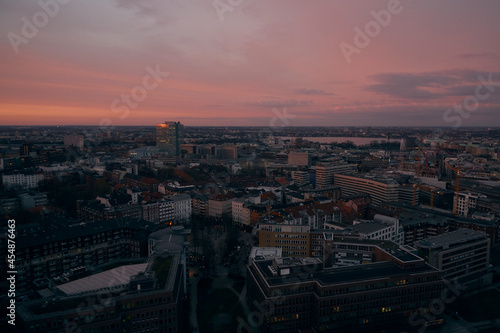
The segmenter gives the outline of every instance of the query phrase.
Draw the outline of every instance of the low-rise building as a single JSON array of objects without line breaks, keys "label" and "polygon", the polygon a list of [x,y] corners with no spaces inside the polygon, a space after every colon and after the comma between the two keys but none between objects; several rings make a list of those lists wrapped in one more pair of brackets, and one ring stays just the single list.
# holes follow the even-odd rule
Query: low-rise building
[{"label": "low-rise building", "polygon": [[35,170],[30,170],[23,172],[15,172],[2,175],[2,179],[3,185],[6,189],[15,189],[19,190],[32,189],[38,187],[39,182],[44,179],[44,175],[43,171]]},{"label": "low-rise building", "polygon": [[215,218],[219,218],[229,216],[231,215],[232,207],[232,201],[236,200],[232,193],[226,194],[218,194],[212,197],[208,201],[208,207],[209,211],[208,216]]},{"label": "low-rise building", "polygon": [[48,204],[48,200],[47,195],[46,195],[42,193],[26,193],[19,195],[19,199],[20,203],[22,209],[27,210],[28,210],[35,207],[47,205]]},{"label": "low-rise building", "polygon": [[454,204],[454,211],[456,211],[458,215],[467,217],[471,215],[476,208],[478,198],[486,198],[486,196],[478,193],[475,193],[462,191],[458,193],[458,198],[455,199]]},{"label": "low-rise building", "polygon": [[171,200],[173,204],[174,208],[174,219],[176,224],[189,224],[191,221],[192,205],[192,201],[190,196],[186,194],[180,194],[176,195],[166,197]]}]

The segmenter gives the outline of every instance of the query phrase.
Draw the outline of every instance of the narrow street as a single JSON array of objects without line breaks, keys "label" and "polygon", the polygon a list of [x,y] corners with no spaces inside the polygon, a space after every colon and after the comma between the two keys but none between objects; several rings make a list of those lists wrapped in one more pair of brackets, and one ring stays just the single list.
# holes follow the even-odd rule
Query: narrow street
[{"label": "narrow street", "polygon": [[[241,306],[242,311],[237,316],[226,313],[216,313],[211,319],[211,323],[203,322],[199,322],[200,318],[198,311],[200,301],[203,305],[204,299],[199,299],[198,289],[200,280],[205,277],[205,273],[198,265],[192,265],[189,270],[189,278],[191,283],[189,289],[191,302],[190,307],[190,332],[202,332],[211,331],[209,325],[215,325],[220,318],[226,318],[234,323],[241,317],[245,322],[250,312],[246,301],[247,289],[245,280],[243,286],[236,277],[238,275],[246,277],[246,265],[248,261],[248,255],[252,246],[254,245],[252,234],[247,232],[239,231],[238,234],[239,249],[234,249],[235,256],[234,263],[230,264],[224,264],[223,258],[226,242],[227,231],[216,230],[204,231],[203,236],[210,240],[214,251],[214,277],[211,269],[209,275],[212,279],[210,292],[224,289],[234,294],[232,298],[235,303],[231,308],[237,307]],[[216,328],[213,332],[223,332]],[[216,304],[218,300],[213,300]]]}]

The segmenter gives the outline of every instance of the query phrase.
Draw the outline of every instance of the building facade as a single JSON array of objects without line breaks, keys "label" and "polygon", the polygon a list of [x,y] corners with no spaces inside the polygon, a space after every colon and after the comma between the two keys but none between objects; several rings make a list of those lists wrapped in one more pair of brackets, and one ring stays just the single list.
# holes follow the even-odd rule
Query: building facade
[{"label": "building facade", "polygon": [[309,166],[311,163],[311,156],[309,153],[305,152],[294,151],[290,151],[288,155],[288,164],[300,166]]},{"label": "building facade", "polygon": [[341,188],[342,196],[349,196],[361,193],[365,193],[370,195],[373,204],[377,205],[385,201],[398,201],[399,189],[399,184],[396,180],[378,178],[364,177],[352,175],[347,175],[337,174],[335,177],[335,185]]},{"label": "building facade", "polygon": [[18,290],[25,290],[30,288],[33,281],[43,278],[62,278],[64,274],[70,274],[82,267],[102,264],[111,260],[127,257],[134,258],[142,257],[147,255],[147,235],[154,230],[155,226],[143,220],[133,219],[121,219],[115,220],[66,225],[62,222],[52,222],[50,230],[35,229],[31,230],[19,228],[18,232],[16,253],[17,285]]},{"label": "building facade", "polygon": [[295,332],[299,330],[312,328],[317,332],[376,332],[386,329],[405,328],[412,319],[418,318],[419,309],[428,312],[433,300],[440,297],[443,287],[440,271],[425,263],[422,259],[403,251],[393,254],[378,248],[371,254],[375,258],[372,263],[343,267],[324,268],[322,261],[316,258],[279,258],[272,260],[253,260],[247,269],[249,304],[263,315],[261,332]]},{"label": "building facade", "polygon": [[[182,302],[184,294],[181,281],[178,277],[182,269],[179,253],[159,255],[152,257],[146,266],[145,271],[129,277],[124,275],[127,269],[118,269],[118,275],[111,275],[103,282],[97,280],[90,284],[105,283],[99,291],[88,291],[82,296],[60,296],[56,299],[43,299],[25,302],[18,307],[19,323],[22,332],[45,332],[49,333],[78,332],[100,332],[123,333],[150,332],[173,333],[185,331]],[[121,288],[121,292],[117,293],[112,285],[113,281],[120,280],[125,277],[126,289]]]},{"label": "building facade", "polygon": [[458,215],[467,217],[471,215],[476,208],[477,202],[479,198],[486,198],[486,196],[478,193],[464,192],[458,192],[458,198],[454,202],[454,211],[456,211]]},{"label": "building facade", "polygon": [[183,144],[184,136],[184,125],[179,122],[170,122],[166,121],[165,123],[159,124],[156,125],[156,144],[158,148],[162,151],[167,151],[171,155],[179,156],[181,153],[181,145]]},{"label": "building facade", "polygon": [[3,186],[7,189],[33,189],[38,187],[39,182],[44,179],[44,173],[41,171],[31,171],[22,173],[3,174],[2,178]]},{"label": "building facade", "polygon": [[418,254],[423,258],[431,265],[443,271],[443,278],[450,280],[455,278],[460,279],[471,277],[481,277],[487,272],[490,256],[490,242],[488,238],[484,233],[466,229],[460,229],[451,232],[422,240],[415,243],[414,247],[418,250]]},{"label": "building facade", "polygon": [[335,175],[340,174],[349,174],[356,171],[356,165],[354,164],[339,163],[337,164],[324,163],[316,167],[316,188],[325,188],[332,187],[335,182]]}]

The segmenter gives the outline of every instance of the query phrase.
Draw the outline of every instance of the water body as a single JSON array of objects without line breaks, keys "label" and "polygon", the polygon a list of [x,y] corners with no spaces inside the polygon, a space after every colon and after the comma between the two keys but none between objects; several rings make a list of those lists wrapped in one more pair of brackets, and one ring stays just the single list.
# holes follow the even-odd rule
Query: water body
[{"label": "water body", "polygon": [[[308,141],[327,144],[330,143],[343,143],[349,141],[358,146],[363,145],[369,145],[372,141],[376,141],[380,143],[384,141],[387,142],[399,142],[399,139],[376,138],[364,137],[303,137],[303,139]],[[281,139],[286,140],[295,140],[297,137],[280,137]]]}]

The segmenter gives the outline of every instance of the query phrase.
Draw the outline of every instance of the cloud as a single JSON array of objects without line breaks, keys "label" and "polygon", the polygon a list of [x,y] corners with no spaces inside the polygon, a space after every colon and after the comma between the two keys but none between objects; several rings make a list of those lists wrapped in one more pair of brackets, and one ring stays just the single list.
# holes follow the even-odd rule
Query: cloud
[{"label": "cloud", "polygon": [[306,106],[310,106],[314,104],[313,101],[309,100],[301,100],[290,99],[286,100],[268,100],[253,102],[249,102],[245,103],[245,106],[260,107],[291,107]]},{"label": "cloud", "polygon": [[306,89],[304,88],[295,90],[296,95],[297,94],[306,95],[335,95],[332,93],[328,93],[322,90],[312,89]]},{"label": "cloud", "polygon": [[469,60],[474,59],[479,59],[496,60],[500,60],[500,54],[499,54],[495,52],[478,52],[476,53],[467,53],[461,54],[454,56],[457,58]]},{"label": "cloud", "polygon": [[170,14],[172,5],[166,2],[151,0],[143,0],[139,1],[131,0],[115,0],[115,7],[125,9],[133,12],[138,18],[149,19],[154,20],[154,26],[164,27],[172,24],[177,21],[177,18],[173,15]]},{"label": "cloud", "polygon": [[365,90],[376,93],[404,99],[431,99],[440,97],[440,95],[429,90],[429,88],[442,87],[448,85],[457,80],[449,75],[445,75],[433,73],[416,74],[406,73],[382,73],[371,76],[377,83],[365,87]]},{"label": "cloud", "polygon": [[451,70],[430,72],[418,73],[381,73],[370,76],[376,83],[364,87],[365,91],[373,92],[379,94],[397,98],[414,100],[431,99],[435,99],[458,95],[461,96],[474,94],[474,89],[480,82],[480,77],[487,78],[491,73],[494,78],[498,76],[498,73],[492,73],[467,69],[460,69],[456,70]]}]

